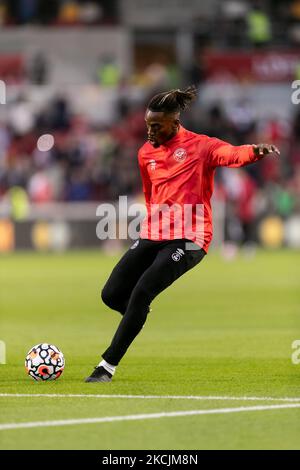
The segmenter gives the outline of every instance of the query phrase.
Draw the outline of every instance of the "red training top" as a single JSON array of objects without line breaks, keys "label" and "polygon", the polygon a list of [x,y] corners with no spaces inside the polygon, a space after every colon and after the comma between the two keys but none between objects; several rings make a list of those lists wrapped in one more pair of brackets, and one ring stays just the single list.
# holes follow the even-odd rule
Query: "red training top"
[{"label": "red training top", "polygon": [[148,141],[139,150],[138,157],[142,178],[147,210],[147,214],[141,226],[140,238],[154,240],[188,239],[196,243],[207,252],[212,236],[212,213],[210,200],[213,192],[213,180],[216,166],[239,167],[256,161],[262,157],[255,155],[251,145],[234,146],[219,139],[193,133],[180,126],[178,133],[171,139],[156,149]]}]

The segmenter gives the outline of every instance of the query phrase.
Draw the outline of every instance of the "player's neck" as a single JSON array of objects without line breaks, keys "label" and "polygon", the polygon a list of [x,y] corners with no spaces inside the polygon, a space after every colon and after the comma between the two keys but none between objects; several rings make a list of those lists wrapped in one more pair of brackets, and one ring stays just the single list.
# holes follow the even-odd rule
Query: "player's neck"
[{"label": "player's neck", "polygon": [[181,125],[180,125],[177,130],[174,131],[165,142],[165,144],[167,144],[175,137],[179,134],[181,127]]}]

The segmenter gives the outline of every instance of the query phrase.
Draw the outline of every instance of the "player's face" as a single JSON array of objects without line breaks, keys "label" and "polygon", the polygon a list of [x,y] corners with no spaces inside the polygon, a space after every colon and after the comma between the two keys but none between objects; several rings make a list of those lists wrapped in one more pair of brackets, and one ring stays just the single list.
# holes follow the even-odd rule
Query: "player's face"
[{"label": "player's face", "polygon": [[171,138],[178,132],[180,124],[179,121],[178,116],[173,114],[166,114],[162,112],[155,112],[148,110],[147,111],[145,116],[145,120],[147,128],[148,139],[149,143],[155,147],[158,147],[166,142]]}]

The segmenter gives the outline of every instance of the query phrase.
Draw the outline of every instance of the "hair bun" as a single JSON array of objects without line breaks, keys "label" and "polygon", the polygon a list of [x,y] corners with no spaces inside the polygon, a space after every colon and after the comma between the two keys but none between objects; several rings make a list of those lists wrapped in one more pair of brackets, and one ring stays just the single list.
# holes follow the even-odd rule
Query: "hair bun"
[{"label": "hair bun", "polygon": [[187,108],[190,103],[195,99],[197,94],[197,90],[195,86],[189,86],[186,90],[174,89],[167,92],[156,95],[152,98],[148,105],[148,109],[155,112],[163,112],[170,113],[179,112]]}]

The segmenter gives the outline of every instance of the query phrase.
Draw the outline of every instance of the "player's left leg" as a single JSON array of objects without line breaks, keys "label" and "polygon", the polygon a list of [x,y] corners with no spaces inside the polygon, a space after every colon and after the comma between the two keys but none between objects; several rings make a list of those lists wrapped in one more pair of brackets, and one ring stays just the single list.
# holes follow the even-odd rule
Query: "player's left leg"
[{"label": "player's left leg", "polygon": [[[114,268],[101,293],[102,301],[112,309],[118,311],[123,315],[126,313],[128,304],[133,290],[138,281],[145,271],[154,261],[162,245],[161,241],[153,241],[145,239],[138,239],[132,246],[122,257]],[[86,382],[103,381],[110,381],[114,371],[114,365],[102,360],[92,373],[86,380]]]},{"label": "player's left leg", "polygon": [[186,249],[186,240],[174,240],[166,242],[158,253],[153,263],[144,273],[139,280],[132,293],[125,313],[109,347],[102,356],[105,361],[113,366],[117,366],[130,345],[141,330],[147,318],[149,307],[155,297],[169,286],[177,279],[200,262],[207,253],[195,245],[195,249]]},{"label": "player's left leg", "polygon": [[138,239],[124,254],[114,268],[104,286],[101,293],[101,298],[106,305],[112,309],[117,311],[123,315],[125,314],[131,294],[135,286],[139,279],[145,271],[153,262],[157,254],[160,244],[159,242],[154,242],[143,239]]}]

